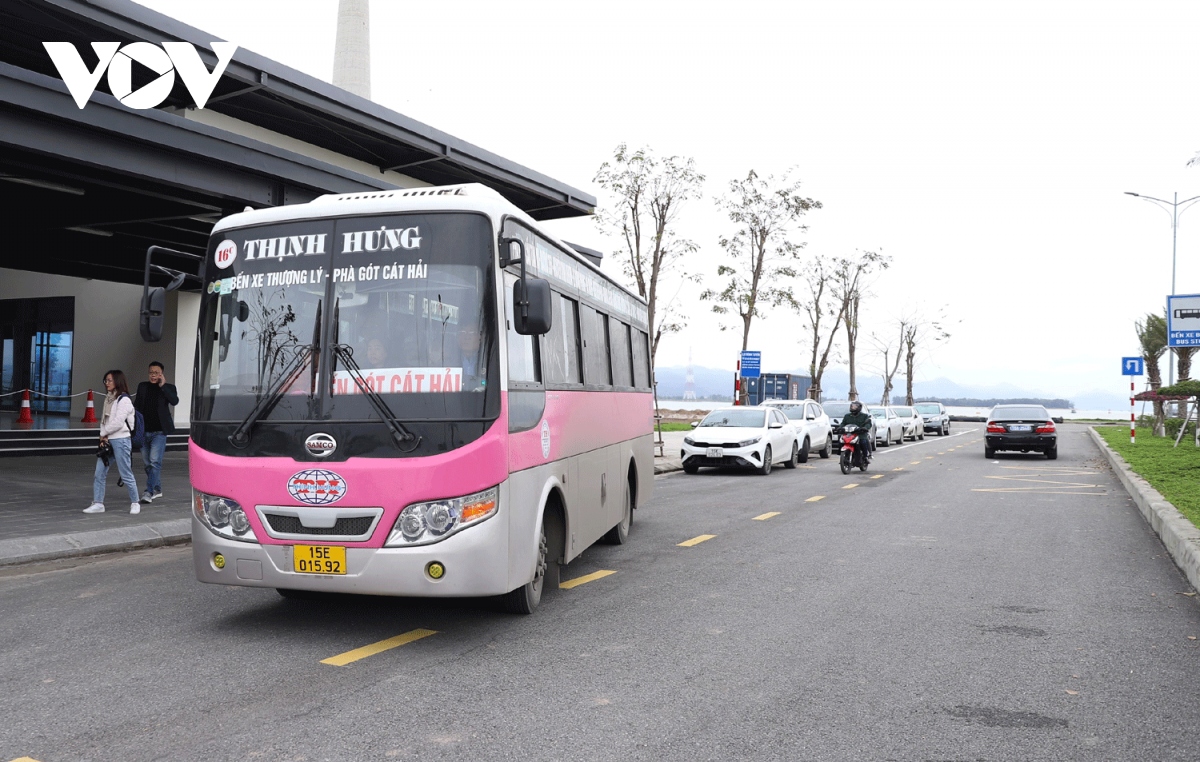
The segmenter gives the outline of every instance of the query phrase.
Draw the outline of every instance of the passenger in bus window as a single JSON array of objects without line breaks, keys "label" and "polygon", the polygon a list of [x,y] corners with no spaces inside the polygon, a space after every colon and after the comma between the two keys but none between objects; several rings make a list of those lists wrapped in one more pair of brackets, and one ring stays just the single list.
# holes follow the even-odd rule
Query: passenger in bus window
[{"label": "passenger in bus window", "polygon": [[366,355],[367,359],[367,363],[370,368],[384,368],[389,367],[387,363],[387,346],[383,339],[377,338],[373,338],[368,341]]}]

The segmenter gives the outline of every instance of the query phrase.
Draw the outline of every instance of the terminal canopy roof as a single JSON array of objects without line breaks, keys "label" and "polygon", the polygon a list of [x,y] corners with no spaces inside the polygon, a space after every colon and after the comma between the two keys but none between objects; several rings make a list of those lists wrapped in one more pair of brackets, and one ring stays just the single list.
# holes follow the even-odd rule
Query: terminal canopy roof
[{"label": "terminal canopy roof", "polygon": [[[155,243],[191,252],[201,252],[214,220],[244,208],[304,202],[322,194],[364,191],[396,187],[384,172],[395,172],[432,185],[479,182],[493,188],[538,220],[592,214],[596,200],[590,195],[326,83],[239,48],[204,109],[251,126],[236,133],[184,116],[194,104],[180,77],[160,108],[134,111],[112,97],[103,78],[85,109],[79,110],[41,43],[48,41],[73,42],[89,68],[96,64],[91,42],[192,42],[211,71],[216,62],[210,35],[126,0],[4,0],[0,5],[0,199],[18,257],[6,256],[2,266],[126,282],[140,282],[146,246]],[[266,142],[251,137],[254,127],[272,131],[285,139]],[[134,67],[134,89],[153,78],[154,73]],[[288,138],[319,149],[298,151]],[[349,161],[322,159],[323,150]]]}]

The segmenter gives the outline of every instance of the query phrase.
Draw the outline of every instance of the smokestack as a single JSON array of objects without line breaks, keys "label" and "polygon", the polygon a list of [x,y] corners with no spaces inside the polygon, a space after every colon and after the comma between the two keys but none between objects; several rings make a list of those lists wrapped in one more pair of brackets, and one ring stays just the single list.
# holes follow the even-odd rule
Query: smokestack
[{"label": "smokestack", "polygon": [[333,84],[366,99],[370,99],[369,0],[339,0],[333,79]]}]

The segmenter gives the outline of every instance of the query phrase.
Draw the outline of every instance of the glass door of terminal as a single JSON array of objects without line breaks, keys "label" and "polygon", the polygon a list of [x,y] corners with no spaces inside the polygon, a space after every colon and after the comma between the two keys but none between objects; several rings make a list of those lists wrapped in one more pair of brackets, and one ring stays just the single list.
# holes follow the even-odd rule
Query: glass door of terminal
[{"label": "glass door of terminal", "polygon": [[0,300],[0,396],[0,409],[15,410],[20,407],[22,395],[16,393],[28,388],[31,392],[31,407],[36,412],[69,414],[73,357],[73,333],[74,297],[49,298]]}]

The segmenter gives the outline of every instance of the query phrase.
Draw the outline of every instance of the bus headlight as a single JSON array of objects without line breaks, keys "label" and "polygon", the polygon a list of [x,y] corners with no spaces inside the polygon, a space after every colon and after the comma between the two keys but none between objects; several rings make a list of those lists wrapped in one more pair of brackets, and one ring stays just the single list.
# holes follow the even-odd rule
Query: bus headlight
[{"label": "bus headlight", "polygon": [[249,521],[242,507],[233,499],[207,494],[193,489],[193,509],[196,516],[210,531],[222,537],[245,542],[257,542]]},{"label": "bus headlight", "polygon": [[403,509],[395,522],[385,546],[390,547],[421,545],[436,542],[466,527],[484,520],[495,514],[498,508],[498,486],[487,490],[463,497],[412,504]]}]

